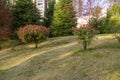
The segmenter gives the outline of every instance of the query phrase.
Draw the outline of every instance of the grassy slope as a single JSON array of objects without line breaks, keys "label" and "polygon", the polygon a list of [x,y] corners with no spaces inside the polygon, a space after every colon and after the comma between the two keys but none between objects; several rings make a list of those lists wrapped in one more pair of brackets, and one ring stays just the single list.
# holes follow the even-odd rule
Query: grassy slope
[{"label": "grassy slope", "polygon": [[75,38],[75,37],[70,36],[68,37],[62,37],[49,39],[48,41],[39,44],[39,48],[38,49],[34,49],[33,46],[35,45],[31,44],[25,45],[15,47],[14,49],[8,49],[0,51],[0,80],[120,80],[120,46],[115,39],[111,38],[111,35],[106,35],[104,36],[99,36],[98,39],[96,39],[93,41],[91,46],[88,47],[90,48],[89,50],[85,52],[81,50],[82,46],[79,44],[77,42]]}]

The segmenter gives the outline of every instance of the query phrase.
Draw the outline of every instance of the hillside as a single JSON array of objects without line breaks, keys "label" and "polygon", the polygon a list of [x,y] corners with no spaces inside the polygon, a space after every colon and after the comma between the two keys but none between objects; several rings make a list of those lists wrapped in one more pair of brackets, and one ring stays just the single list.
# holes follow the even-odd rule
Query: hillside
[{"label": "hillside", "polygon": [[78,44],[76,37],[70,36],[65,37],[61,37],[51,38],[47,41],[39,44],[39,48],[35,49],[34,46],[34,44],[29,44],[17,46],[14,48],[5,49],[0,51],[0,80],[120,80],[120,46],[116,40],[111,36],[113,35],[100,35],[95,38],[89,47],[89,49],[88,51],[84,51],[80,48],[82,48],[81,44]]}]

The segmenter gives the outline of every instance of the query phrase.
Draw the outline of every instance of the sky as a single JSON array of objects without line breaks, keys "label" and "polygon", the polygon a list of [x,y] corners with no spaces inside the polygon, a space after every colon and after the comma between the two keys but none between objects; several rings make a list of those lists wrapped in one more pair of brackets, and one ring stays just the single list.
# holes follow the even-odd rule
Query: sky
[{"label": "sky", "polygon": [[[92,0],[93,5],[92,3],[92,5],[93,7],[98,5],[99,6],[102,8],[109,8],[110,5],[109,0]],[[82,0],[84,5],[88,6],[87,3],[88,0]]]},{"label": "sky", "polygon": [[[107,9],[110,7],[110,3],[109,0],[92,0],[92,5],[91,3],[92,7],[96,6],[100,6],[102,9],[102,13],[105,14],[107,13]],[[89,0],[82,0],[85,7],[88,7],[87,1]],[[84,12],[82,13],[86,13],[88,11],[84,9],[83,8]]]}]

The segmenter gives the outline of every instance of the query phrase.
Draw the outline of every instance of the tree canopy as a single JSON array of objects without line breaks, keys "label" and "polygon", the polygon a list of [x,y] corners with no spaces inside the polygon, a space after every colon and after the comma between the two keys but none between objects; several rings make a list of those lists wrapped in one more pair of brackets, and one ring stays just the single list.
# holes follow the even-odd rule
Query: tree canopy
[{"label": "tree canopy", "polygon": [[53,20],[51,27],[52,32],[51,30],[53,36],[59,36],[68,35],[72,34],[72,32],[71,28],[75,26],[75,22],[74,17],[75,19],[75,14],[72,2],[72,0],[59,0],[55,5],[54,13]]},{"label": "tree canopy", "polygon": [[13,14],[14,24],[13,22],[14,30],[16,30],[18,28],[23,26],[27,24],[40,24],[40,14],[38,10],[35,5],[30,1],[32,0],[17,0],[16,3],[17,4],[14,4],[12,8],[13,12]]}]

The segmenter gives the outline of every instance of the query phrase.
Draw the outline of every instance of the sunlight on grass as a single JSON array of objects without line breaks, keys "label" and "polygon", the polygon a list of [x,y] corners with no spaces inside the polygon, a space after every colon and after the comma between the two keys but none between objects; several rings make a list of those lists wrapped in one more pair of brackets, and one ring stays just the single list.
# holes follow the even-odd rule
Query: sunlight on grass
[{"label": "sunlight on grass", "polygon": [[15,57],[10,58],[5,60],[0,61],[0,70],[3,70],[11,68],[15,66],[17,66],[31,58],[36,56],[39,55],[43,54],[50,51],[57,49],[59,49],[67,47],[72,46],[77,44],[77,42],[74,42],[60,46],[56,47],[51,47],[47,50],[42,51],[37,53],[26,53],[19,55]]},{"label": "sunlight on grass", "polygon": [[111,39],[114,38],[114,34],[108,34],[104,35],[99,35],[94,38],[97,38],[99,40]]},{"label": "sunlight on grass", "polygon": [[39,47],[37,48],[38,49],[34,48],[34,44],[27,44],[18,46],[17,45],[13,51],[12,49],[4,50],[0,51],[0,80],[120,80],[120,47],[117,41],[113,37],[112,35],[107,34],[103,35],[97,35],[98,39],[94,40],[93,41],[88,47],[88,50],[86,51],[83,50],[82,45],[82,44],[77,42],[77,41],[74,36],[58,37],[52,38],[47,41],[43,42],[44,43],[39,43]]},{"label": "sunlight on grass", "polygon": [[108,77],[104,80],[120,80],[120,72],[115,72],[107,76]]}]

